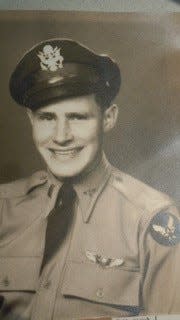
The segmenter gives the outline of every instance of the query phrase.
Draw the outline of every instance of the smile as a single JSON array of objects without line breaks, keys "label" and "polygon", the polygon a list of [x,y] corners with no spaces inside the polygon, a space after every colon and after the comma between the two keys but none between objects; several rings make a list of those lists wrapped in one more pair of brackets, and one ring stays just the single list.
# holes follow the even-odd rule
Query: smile
[{"label": "smile", "polygon": [[49,149],[54,155],[61,156],[73,156],[83,149],[83,147],[75,147],[77,148],[61,149]]}]

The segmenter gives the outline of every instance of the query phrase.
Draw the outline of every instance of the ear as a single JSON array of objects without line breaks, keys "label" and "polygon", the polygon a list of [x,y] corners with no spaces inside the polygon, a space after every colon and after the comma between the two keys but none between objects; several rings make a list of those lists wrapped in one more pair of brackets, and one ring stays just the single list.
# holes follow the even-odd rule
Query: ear
[{"label": "ear", "polygon": [[114,128],[115,125],[117,120],[118,114],[118,108],[116,104],[114,104],[112,105],[104,111],[103,118],[103,128],[104,132],[108,132],[109,131],[113,128]]},{"label": "ear", "polygon": [[26,107],[26,111],[31,123],[32,125],[33,123],[33,113],[31,109],[27,108]]}]

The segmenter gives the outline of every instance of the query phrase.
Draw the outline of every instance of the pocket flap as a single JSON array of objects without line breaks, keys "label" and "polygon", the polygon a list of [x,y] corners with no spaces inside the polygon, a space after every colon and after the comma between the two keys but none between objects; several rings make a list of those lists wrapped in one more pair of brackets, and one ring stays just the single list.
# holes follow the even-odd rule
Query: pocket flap
[{"label": "pocket flap", "polygon": [[38,257],[0,257],[0,291],[17,291],[21,290],[28,291],[33,291],[36,289],[38,282],[39,272],[40,258]]},{"label": "pocket flap", "polygon": [[139,306],[139,297],[140,275],[138,271],[130,270],[126,270],[119,267],[115,268],[103,268],[95,264],[88,264],[82,263],[68,262],[65,271],[62,288],[62,294],[66,296],[71,296],[83,298],[87,300],[108,304],[115,305],[121,305],[125,306],[129,305],[134,306]]}]

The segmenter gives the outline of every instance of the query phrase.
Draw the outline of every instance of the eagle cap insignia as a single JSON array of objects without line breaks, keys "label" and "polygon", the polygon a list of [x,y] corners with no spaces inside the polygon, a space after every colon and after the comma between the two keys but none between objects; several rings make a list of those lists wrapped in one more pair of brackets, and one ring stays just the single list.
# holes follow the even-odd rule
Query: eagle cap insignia
[{"label": "eagle cap insignia", "polygon": [[155,215],[151,221],[150,227],[150,231],[151,235],[155,241],[162,245],[167,246],[173,246],[179,243],[180,241],[180,222],[179,220],[176,216],[171,213],[167,212],[159,212],[159,213]]},{"label": "eagle cap insignia", "polygon": [[42,51],[41,51],[36,55],[39,57],[40,61],[40,65],[42,70],[56,71],[59,69],[63,68],[63,64],[62,63],[64,59],[62,55],[60,53],[61,48],[58,48],[57,46],[53,48],[50,44],[48,44],[44,46]]}]

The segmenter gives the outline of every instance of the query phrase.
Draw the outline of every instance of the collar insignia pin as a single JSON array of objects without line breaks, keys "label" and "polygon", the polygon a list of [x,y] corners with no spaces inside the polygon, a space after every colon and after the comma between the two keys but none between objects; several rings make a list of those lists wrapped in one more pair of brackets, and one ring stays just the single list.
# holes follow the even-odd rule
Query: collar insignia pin
[{"label": "collar insignia pin", "polygon": [[96,190],[96,188],[91,189],[86,191],[84,191],[84,194],[89,196],[92,197]]}]

